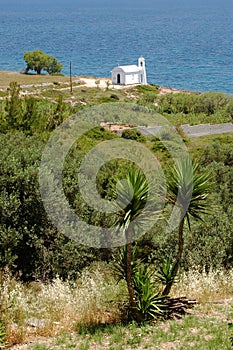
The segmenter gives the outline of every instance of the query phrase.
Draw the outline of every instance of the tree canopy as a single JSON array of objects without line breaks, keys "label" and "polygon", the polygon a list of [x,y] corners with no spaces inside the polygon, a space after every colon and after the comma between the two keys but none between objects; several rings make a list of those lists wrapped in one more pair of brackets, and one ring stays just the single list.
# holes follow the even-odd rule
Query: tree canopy
[{"label": "tree canopy", "polygon": [[33,51],[29,51],[24,53],[24,59],[27,65],[26,68],[26,73],[30,70],[34,70],[37,74],[41,74],[42,69],[50,74],[60,73],[63,68],[63,65],[58,61],[56,57],[48,55],[41,50],[35,50]]}]

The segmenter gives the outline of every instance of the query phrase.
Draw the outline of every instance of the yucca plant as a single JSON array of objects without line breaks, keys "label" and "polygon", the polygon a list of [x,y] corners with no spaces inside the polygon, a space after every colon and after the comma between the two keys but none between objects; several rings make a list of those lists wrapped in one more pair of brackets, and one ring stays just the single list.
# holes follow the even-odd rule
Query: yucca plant
[{"label": "yucca plant", "polygon": [[128,290],[131,311],[136,321],[141,322],[141,316],[138,311],[136,301],[134,288],[132,280],[132,271],[133,267],[132,260],[132,242],[135,237],[135,233],[138,231],[145,221],[150,219],[151,212],[148,208],[149,186],[148,182],[143,172],[134,168],[130,168],[128,173],[124,181],[118,183],[117,189],[115,190],[115,194],[118,210],[117,218],[114,225],[122,230],[125,237],[126,244],[125,247],[125,263],[124,272]]},{"label": "yucca plant", "polygon": [[163,308],[165,307],[164,300],[165,297],[161,295],[159,291],[156,291],[157,287],[154,281],[152,280],[154,272],[151,271],[148,266],[142,265],[133,275],[133,285],[134,287],[137,306],[137,309],[142,319],[146,321],[146,320],[153,319],[159,316],[163,316]]},{"label": "yucca plant", "polygon": [[[163,304],[164,298],[158,290],[157,292],[157,286],[153,278],[155,274],[154,270],[150,270],[148,265],[144,264],[143,259],[138,257],[139,253],[139,249],[137,245],[133,245],[132,248],[131,262],[132,270],[132,284],[134,292],[136,306],[138,313],[138,319],[144,321],[155,318],[163,314],[163,308],[166,306]],[[126,246],[125,246],[119,250],[117,254],[113,256],[113,269],[117,276],[119,282],[122,278],[126,280],[126,254]]]},{"label": "yucca plant", "polygon": [[[127,247],[125,246],[121,248],[119,248],[118,252],[114,255],[113,256],[113,269],[118,278],[118,282],[122,279],[126,280],[127,268],[126,270],[127,263],[126,265],[127,257]],[[137,245],[132,245],[131,264],[132,274],[133,276],[143,263],[143,259],[138,257],[139,253],[139,250]]]},{"label": "yucca plant", "polygon": [[[187,221],[189,229],[191,230],[190,219],[191,217],[198,220],[202,220],[202,214],[209,214],[209,204],[207,200],[211,189],[210,174],[204,171],[200,172],[198,163],[192,163],[189,157],[185,157],[178,160],[170,171],[167,180],[167,203],[178,206],[180,213],[180,220],[178,230],[178,250],[173,272],[174,276],[176,276],[181,263],[184,243],[183,233],[185,220]],[[174,279],[172,279],[166,286],[163,292],[164,295],[168,295],[171,289]]]},{"label": "yucca plant", "polygon": [[[174,283],[176,278],[175,269],[176,264],[172,264],[171,259],[172,258],[168,257],[167,258],[162,260],[162,263],[158,271],[156,271],[156,277],[165,287],[169,285]],[[164,296],[164,293],[163,294]]]}]

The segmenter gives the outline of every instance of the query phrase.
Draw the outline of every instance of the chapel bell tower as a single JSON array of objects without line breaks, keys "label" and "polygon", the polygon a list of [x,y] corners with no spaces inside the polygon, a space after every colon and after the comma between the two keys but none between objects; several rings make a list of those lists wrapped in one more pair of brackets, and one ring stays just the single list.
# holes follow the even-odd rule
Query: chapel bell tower
[{"label": "chapel bell tower", "polygon": [[138,62],[138,66],[141,70],[141,72],[140,83],[144,85],[147,85],[147,79],[146,70],[145,63],[145,59],[141,56],[140,58],[139,56]]}]

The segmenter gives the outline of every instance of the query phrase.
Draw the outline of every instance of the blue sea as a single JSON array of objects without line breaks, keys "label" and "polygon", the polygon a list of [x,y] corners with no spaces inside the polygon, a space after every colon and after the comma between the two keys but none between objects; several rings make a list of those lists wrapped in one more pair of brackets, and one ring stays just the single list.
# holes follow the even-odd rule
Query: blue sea
[{"label": "blue sea", "polygon": [[149,83],[197,91],[221,91],[232,94],[233,90],[233,0],[88,0],[0,0],[0,70],[20,71],[25,65],[23,58],[24,52],[36,49],[41,49],[47,53],[56,56],[64,65],[63,74],[69,74],[69,62],[72,61],[73,75],[87,75],[99,77],[110,77],[111,71],[116,65],[136,64],[139,56],[145,56]]}]

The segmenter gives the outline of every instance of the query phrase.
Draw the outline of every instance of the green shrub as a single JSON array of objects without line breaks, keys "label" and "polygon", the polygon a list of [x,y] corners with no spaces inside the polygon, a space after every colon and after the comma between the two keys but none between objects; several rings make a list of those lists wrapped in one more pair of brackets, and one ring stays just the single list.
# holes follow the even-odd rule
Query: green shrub
[{"label": "green shrub", "polygon": [[124,131],[123,129],[122,136],[123,138],[137,141],[141,142],[145,142],[146,141],[146,137],[141,133],[142,132],[136,129],[125,129]]},{"label": "green shrub", "polygon": [[98,99],[98,103],[106,103],[111,102],[109,103],[114,102],[115,102],[119,100],[119,97],[116,95],[112,95],[110,96],[102,96],[102,97]]},{"label": "green shrub", "polygon": [[157,86],[153,84],[149,84],[147,85],[138,85],[136,88],[138,91],[142,93],[147,92],[151,92],[158,93],[158,86]]}]

